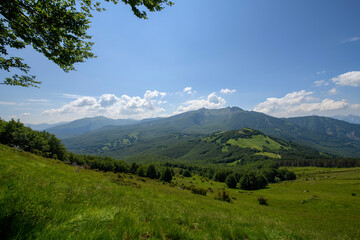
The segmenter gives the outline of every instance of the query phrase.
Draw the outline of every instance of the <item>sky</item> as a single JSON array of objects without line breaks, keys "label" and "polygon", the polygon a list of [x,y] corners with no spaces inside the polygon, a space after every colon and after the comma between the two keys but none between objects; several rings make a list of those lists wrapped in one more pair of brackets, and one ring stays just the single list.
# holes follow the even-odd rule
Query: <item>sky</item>
[{"label": "sky", "polygon": [[[73,120],[85,117],[102,116],[116,119],[164,117],[205,107],[210,109],[234,106],[279,117],[288,117],[314,115],[326,116],[343,115],[360,115],[360,1],[356,0],[256,0],[226,0],[222,1],[208,0],[174,0],[175,5],[160,12],[148,14],[149,20],[137,19],[130,8],[121,2],[117,5],[104,3],[108,11],[94,14],[89,32],[94,43],[93,51],[98,57],[75,65],[76,71],[66,73],[46,58],[29,47],[24,50],[9,50],[13,56],[21,56],[32,68],[30,73],[42,82],[39,89],[0,85],[0,117],[5,120],[18,119],[25,123],[53,123]],[[0,78],[6,77],[9,73],[0,70]]]}]

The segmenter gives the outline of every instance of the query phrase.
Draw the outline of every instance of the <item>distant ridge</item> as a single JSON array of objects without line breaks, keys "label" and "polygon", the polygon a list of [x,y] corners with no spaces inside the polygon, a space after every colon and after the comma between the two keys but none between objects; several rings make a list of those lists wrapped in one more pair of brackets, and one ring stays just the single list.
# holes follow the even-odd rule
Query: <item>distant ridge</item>
[{"label": "distant ridge", "polygon": [[66,122],[58,122],[60,123],[50,124],[46,123],[36,124],[24,124],[24,125],[29,127],[33,129],[33,130],[42,131],[46,129],[54,127],[60,125],[68,123]]},{"label": "distant ridge", "polygon": [[79,119],[71,122],[46,129],[49,132],[56,135],[57,137],[62,139],[77,136],[106,126],[111,125],[118,126],[132,124],[137,122],[137,120],[131,119],[116,119],[118,120],[108,118],[101,116],[96,117]]},{"label": "distant ridge", "polygon": [[[140,121],[136,124],[124,126],[106,126],[73,138],[65,139],[64,143],[69,150],[80,153],[110,155],[114,157],[121,157],[133,155],[153,148],[157,143],[159,148],[164,141],[172,144],[181,140],[194,138],[221,131],[226,131],[245,128],[251,128],[262,132],[267,135],[310,147],[319,151],[345,157],[356,157],[360,156],[360,126],[331,118],[309,117],[285,119],[273,117],[262,113],[251,111],[246,111],[237,107],[229,107],[221,109],[201,109],[194,111],[187,112],[166,118],[156,119],[149,121]],[[320,131],[318,127],[314,127],[309,122],[315,122],[318,124],[326,126]]]},{"label": "distant ridge", "polygon": [[354,115],[346,115],[348,116],[340,115],[338,115],[331,117],[339,120],[342,120],[347,122],[356,124],[360,124],[360,116]]}]

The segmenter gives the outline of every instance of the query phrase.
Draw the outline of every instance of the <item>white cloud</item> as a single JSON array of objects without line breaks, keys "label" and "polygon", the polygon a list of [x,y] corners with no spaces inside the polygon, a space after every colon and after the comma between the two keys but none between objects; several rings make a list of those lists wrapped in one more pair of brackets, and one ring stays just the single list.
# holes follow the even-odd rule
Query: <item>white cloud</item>
[{"label": "white cloud", "polygon": [[24,113],[20,115],[23,117],[31,115],[31,113],[27,112]]},{"label": "white cloud", "polygon": [[134,118],[139,119],[157,116],[161,113],[165,111],[163,108],[159,107],[159,102],[155,99],[165,97],[167,93],[156,91],[146,91],[143,98],[137,96],[131,97],[127,95],[123,95],[119,97],[113,94],[104,94],[98,98],[87,96],[80,97],[73,101],[59,108],[51,109],[44,111],[43,114],[53,117],[56,116],[62,116],[66,119],[72,118],[73,119],[85,117],[99,116],[99,115],[111,118]]},{"label": "white cloud", "polygon": [[67,98],[76,99],[82,97],[82,95],[70,94],[63,93],[65,94],[61,94],[61,96]]},{"label": "white cloud", "polygon": [[333,89],[329,90],[329,94],[333,95],[337,94],[337,89],[335,88],[331,88]]},{"label": "white cloud", "polygon": [[232,89],[232,90],[225,88],[227,89],[222,89],[221,88],[220,93],[227,94],[231,93],[229,94],[234,93],[236,92],[236,89]]},{"label": "white cloud", "polygon": [[318,80],[320,81],[316,81],[315,80],[314,85],[318,87],[323,86],[327,86],[329,83],[327,81],[323,80]]},{"label": "white cloud", "polygon": [[360,37],[354,36],[356,37],[352,37],[344,40],[340,43],[346,43],[358,41],[360,40]]},{"label": "white cloud", "polygon": [[325,74],[327,72],[325,70],[317,72],[318,75],[323,74]]},{"label": "white cloud", "polygon": [[49,102],[49,100],[47,99],[27,99],[28,102],[34,102],[37,103],[35,102],[44,103]]},{"label": "white cloud", "polygon": [[263,102],[255,106],[254,111],[261,112],[279,117],[283,117],[296,116],[316,114],[332,111],[342,110],[354,107],[355,104],[351,104],[344,99],[339,101],[337,101],[330,99],[324,99],[320,101],[310,96],[314,92],[308,92],[304,90],[301,91],[290,93],[281,98],[268,98]]},{"label": "white cloud", "polygon": [[206,99],[191,100],[184,102],[186,103],[182,104],[186,106],[180,106],[178,107],[176,112],[174,113],[176,114],[184,112],[196,110],[202,108],[213,109],[222,108],[224,107],[226,103],[225,99],[221,98],[222,97],[217,96],[215,92],[214,92],[210,94],[209,94]]},{"label": "white cloud", "polygon": [[360,71],[351,71],[340,75],[336,77],[331,79],[335,84],[342,86],[351,86],[355,87],[360,86]]},{"label": "white cloud", "polygon": [[145,94],[144,93],[144,98],[146,99],[150,99],[158,97],[161,97],[162,98],[166,96],[166,93],[164,92],[160,92],[156,90],[152,91],[147,90]]},{"label": "white cloud", "polygon": [[186,87],[183,89],[183,93],[186,94],[195,94],[196,92],[197,91],[193,91],[192,88],[193,87]]},{"label": "white cloud", "polygon": [[0,101],[0,105],[9,105],[10,106],[19,105],[19,103],[13,102],[8,102]]}]

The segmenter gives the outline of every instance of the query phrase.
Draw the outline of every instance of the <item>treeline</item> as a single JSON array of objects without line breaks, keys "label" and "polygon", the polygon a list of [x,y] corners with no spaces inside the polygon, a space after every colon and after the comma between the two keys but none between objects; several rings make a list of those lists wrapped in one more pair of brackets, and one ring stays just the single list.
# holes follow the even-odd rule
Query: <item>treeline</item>
[{"label": "treeline", "polygon": [[360,159],[350,158],[333,158],[331,159],[306,159],[286,160],[280,160],[276,162],[281,166],[290,167],[316,167],[337,168],[343,168],[356,167],[360,167]]},{"label": "treeline", "polygon": [[258,165],[259,168],[255,170],[243,169],[233,169],[217,167],[202,167],[194,165],[189,164],[177,163],[170,163],[168,162],[162,165],[169,167],[175,167],[180,168],[179,174],[181,174],[185,177],[191,177],[191,172],[195,172],[201,176],[211,179],[218,182],[224,182],[230,188],[237,188],[245,190],[255,190],[264,188],[270,183],[276,183],[287,180],[295,180],[297,175],[293,172],[286,169],[279,169],[279,165],[270,163]]},{"label": "treeline", "polygon": [[168,167],[157,167],[153,164],[147,165],[140,165],[135,163],[129,164],[125,162],[108,157],[95,156],[74,154],[74,153],[66,151],[65,147],[62,143],[56,136],[45,131],[35,131],[28,127],[24,126],[24,124],[19,121],[11,120],[8,123],[0,118],[0,143],[42,156],[48,158],[57,159],[70,164],[80,166],[89,169],[96,169],[101,171],[119,173],[131,173],[136,174],[142,177],[148,177],[152,179],[159,179],[163,181],[170,182],[174,173],[174,171]]},{"label": "treeline", "polygon": [[64,161],[67,157],[67,153],[66,149],[60,140],[56,136],[45,131],[35,131],[28,127],[26,127],[19,121],[11,120],[7,122],[1,119],[0,120],[0,143],[13,147],[45,157],[58,159]]}]

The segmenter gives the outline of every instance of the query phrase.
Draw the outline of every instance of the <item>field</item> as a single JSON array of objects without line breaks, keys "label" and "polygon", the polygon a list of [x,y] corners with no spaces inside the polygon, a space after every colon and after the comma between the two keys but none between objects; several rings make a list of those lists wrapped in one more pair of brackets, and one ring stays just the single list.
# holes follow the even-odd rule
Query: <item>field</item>
[{"label": "field", "polygon": [[[187,178],[177,175],[171,184],[126,174],[103,173],[67,165],[59,161],[43,158],[2,145],[0,147],[0,239],[7,239],[223,239],[360,239],[360,233],[360,168],[337,169],[319,168],[291,168],[298,176],[298,180],[272,184],[265,189],[254,191],[246,191],[235,189],[226,189],[231,199],[231,203],[214,199],[220,189],[225,188],[225,184],[213,181],[196,176]],[[209,190],[206,196],[191,193],[183,187],[192,185]],[[259,195],[268,200],[268,205],[259,205],[258,200]]]}]

